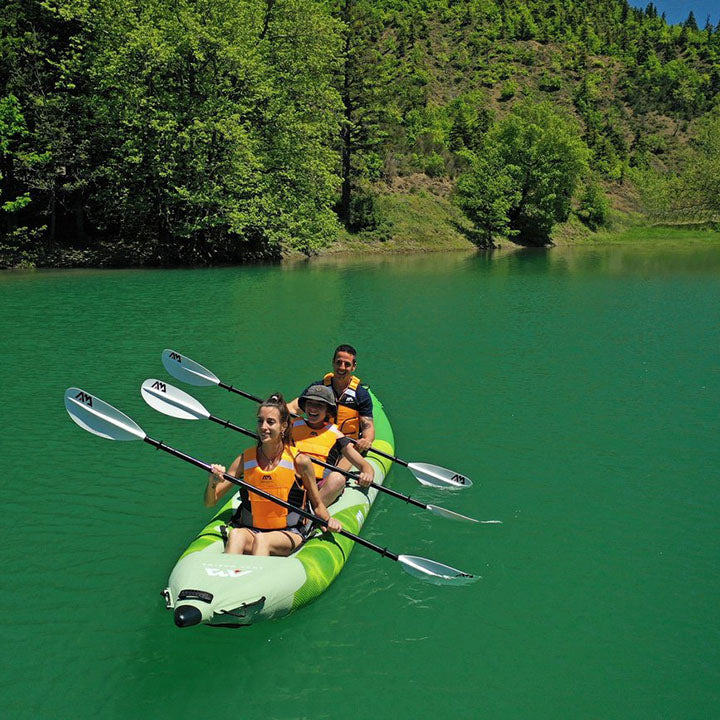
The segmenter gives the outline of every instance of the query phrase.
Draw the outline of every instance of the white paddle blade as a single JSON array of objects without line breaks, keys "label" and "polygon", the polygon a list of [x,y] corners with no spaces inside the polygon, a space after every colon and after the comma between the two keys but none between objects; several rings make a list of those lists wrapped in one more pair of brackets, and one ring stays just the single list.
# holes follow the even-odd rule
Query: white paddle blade
[{"label": "white paddle blade", "polygon": [[66,390],[64,398],[66,410],[75,423],[84,429],[94,434],[107,439],[125,441],[144,439],[147,435],[133,420],[112,406],[93,395],[75,387],[71,387]]},{"label": "white paddle blade", "polygon": [[429,504],[426,506],[429,511],[438,516],[453,520],[475,523],[479,523],[480,521],[470,517],[455,512],[439,506]]},{"label": "white paddle blade", "polygon": [[415,476],[418,481],[423,485],[443,488],[466,488],[472,486],[472,481],[468,477],[439,466],[423,463],[409,463],[408,467]]},{"label": "white paddle blade", "polygon": [[188,420],[208,419],[210,415],[206,409],[195,399],[183,391],[171,385],[156,379],[148,379],[141,385],[141,394],[144,400],[154,409],[162,413],[176,418]]},{"label": "white paddle blade", "polygon": [[451,584],[458,585],[471,583],[478,579],[477,577],[446,565],[417,556],[399,555],[398,560],[402,565],[404,570],[410,574],[423,580],[437,585]]},{"label": "white paddle blade", "polygon": [[165,349],[162,354],[162,362],[165,368],[172,376],[181,381],[196,386],[203,386],[218,385],[220,382],[219,378],[206,368],[187,357],[171,349]]}]

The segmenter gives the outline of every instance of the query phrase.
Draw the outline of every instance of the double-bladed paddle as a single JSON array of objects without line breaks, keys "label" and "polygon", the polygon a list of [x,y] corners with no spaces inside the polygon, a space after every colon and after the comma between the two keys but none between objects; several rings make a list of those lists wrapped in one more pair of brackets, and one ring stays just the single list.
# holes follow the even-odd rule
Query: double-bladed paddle
[{"label": "double-bladed paddle", "polygon": [[[77,387],[71,387],[66,390],[64,398],[66,409],[74,422],[87,431],[107,439],[124,441],[141,440],[155,447],[208,472],[213,472],[210,465],[150,437],[131,418],[99,398]],[[340,534],[400,564],[406,572],[434,584],[464,584],[474,581],[477,577],[451,567],[422,557],[396,554],[345,530],[340,530]],[[225,479],[298,514],[324,527],[325,521],[311,513],[296,507],[239,479],[225,473]]]},{"label": "double-bladed paddle", "polygon": [[[212,415],[202,404],[189,394],[163,381],[155,379],[148,379],[141,385],[141,395],[146,402],[156,410],[166,415],[181,419],[197,420],[201,419],[208,420],[258,440],[259,436],[253,432]],[[500,521],[480,521],[441,507],[423,503],[415,499],[379,484],[372,482],[371,486],[381,491],[415,506],[425,509],[436,515],[450,519],[477,523],[492,524],[500,523]],[[357,475],[315,458],[310,457],[312,462],[326,468],[339,472],[345,476],[357,480]]]},{"label": "double-bladed paddle", "polygon": [[[173,350],[165,349],[162,354],[162,361],[165,368],[172,376],[183,382],[198,386],[208,386],[215,385],[254,401],[260,403],[262,399],[223,382],[211,371],[187,357]],[[472,481],[467,476],[434,464],[409,462],[371,447],[370,451],[376,454],[408,468],[421,484],[440,488],[465,488],[472,486]]]}]

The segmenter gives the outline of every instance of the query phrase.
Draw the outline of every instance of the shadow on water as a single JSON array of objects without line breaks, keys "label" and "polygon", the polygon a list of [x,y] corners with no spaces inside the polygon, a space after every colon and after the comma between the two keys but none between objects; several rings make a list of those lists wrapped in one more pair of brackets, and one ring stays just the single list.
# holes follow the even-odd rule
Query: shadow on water
[{"label": "shadow on water", "polygon": [[550,250],[545,248],[529,248],[512,245],[505,245],[490,249],[478,250],[466,261],[468,270],[476,269],[481,267],[493,273],[511,274],[545,273],[551,264]]},{"label": "shadow on water", "polygon": [[516,247],[513,252],[507,252],[507,262],[512,272],[546,272],[551,263],[551,257],[549,249],[541,247]]},{"label": "shadow on water", "polygon": [[481,266],[505,273],[519,274],[550,273],[557,275],[568,275],[621,276],[717,274],[720,270],[720,251],[716,246],[699,247],[695,245],[686,246],[651,244],[621,246],[615,245],[601,245],[563,246],[547,248],[522,247],[506,244],[493,249],[476,251],[472,256],[465,258],[468,267]]},{"label": "shadow on water", "polygon": [[623,246],[612,245],[559,247],[551,250],[549,255],[554,270],[559,265],[564,266],[568,272],[575,274],[641,275],[716,274],[720,269],[720,253],[715,246],[699,247],[693,244],[685,245],[654,243]]},{"label": "shadow on water", "polygon": [[[524,247],[509,243],[504,243],[495,248],[404,254],[349,254],[325,256],[302,261],[311,273],[321,273],[327,270],[362,270],[383,272],[389,270],[394,274],[423,274],[436,275],[442,272],[483,270],[492,274],[532,275],[549,273],[555,275],[634,276],[680,274],[715,274],[720,271],[720,252],[716,246],[699,247],[695,245],[679,247],[675,244],[664,246],[660,243],[621,246],[615,245],[597,245],[538,247]],[[297,269],[297,264],[282,267],[288,270]]]}]

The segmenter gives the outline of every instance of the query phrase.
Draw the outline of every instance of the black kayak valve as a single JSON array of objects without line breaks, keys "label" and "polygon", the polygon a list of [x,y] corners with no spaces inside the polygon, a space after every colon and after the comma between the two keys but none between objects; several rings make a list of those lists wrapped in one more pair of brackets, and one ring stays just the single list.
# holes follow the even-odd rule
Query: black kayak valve
[{"label": "black kayak valve", "polygon": [[202,621],[202,614],[198,608],[190,605],[180,605],[174,609],[174,622],[177,627],[186,627],[198,624]]}]

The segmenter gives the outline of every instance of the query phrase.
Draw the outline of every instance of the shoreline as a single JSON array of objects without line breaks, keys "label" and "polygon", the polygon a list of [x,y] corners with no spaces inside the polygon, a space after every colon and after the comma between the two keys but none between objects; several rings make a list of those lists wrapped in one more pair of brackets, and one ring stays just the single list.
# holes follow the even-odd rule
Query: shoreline
[{"label": "shoreline", "polygon": [[378,258],[443,253],[462,253],[522,251],[617,246],[633,246],[662,245],[666,247],[690,248],[720,245],[720,223],[707,221],[650,222],[639,214],[613,213],[608,227],[592,231],[575,217],[555,228],[549,244],[542,246],[527,245],[504,237],[494,238],[492,247],[484,247],[472,241],[473,232],[468,220],[443,197],[430,197],[422,191],[405,197],[387,196],[386,211],[390,226],[381,228],[379,232],[362,232],[353,234],[342,230],[335,242],[308,255],[295,250],[284,251],[279,259],[262,259],[241,263],[223,263],[204,265],[187,264],[158,266],[139,264],[114,265],[73,263],[77,252],[68,249],[68,264],[2,266],[0,270],[10,271],[29,270],[89,270],[122,269],[126,270],[241,267],[256,265],[294,265],[298,263],[333,259],[338,260],[360,256]]},{"label": "shoreline", "polygon": [[685,244],[720,244],[720,221],[654,221],[636,210],[611,208],[606,225],[595,231],[586,226],[573,212],[568,220],[555,226],[551,235],[551,243],[544,246],[527,245],[505,237],[493,238],[493,247],[483,247],[473,240],[478,238],[471,222],[450,200],[447,189],[440,183],[424,187],[414,187],[403,192],[389,192],[378,195],[378,203],[388,225],[375,231],[352,233],[343,230],[334,244],[317,251],[316,257],[324,257],[363,253],[377,255],[445,252],[467,250],[523,249],[580,246],[623,245],[662,242]]},{"label": "shoreline", "polygon": [[192,269],[203,270],[270,265],[291,267],[303,263],[340,263],[346,260],[357,259],[379,262],[385,259],[411,258],[426,255],[435,256],[445,253],[461,256],[480,254],[501,254],[524,252],[547,252],[576,249],[599,249],[613,247],[678,250],[692,250],[720,245],[720,230],[705,230],[688,232],[680,227],[653,226],[637,227],[619,232],[597,233],[592,237],[578,241],[560,240],[544,246],[523,245],[506,238],[496,239],[494,247],[479,247],[469,241],[462,244],[454,241],[444,244],[440,241],[428,246],[418,242],[365,241],[335,245],[322,249],[310,256],[297,252],[286,253],[280,260],[261,260],[244,263],[220,263],[213,265],[167,265],[163,266],[135,265],[51,265],[0,267],[0,271],[7,273],[43,271],[139,271]]}]

